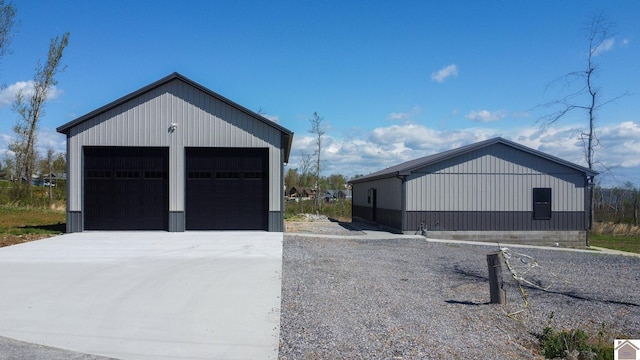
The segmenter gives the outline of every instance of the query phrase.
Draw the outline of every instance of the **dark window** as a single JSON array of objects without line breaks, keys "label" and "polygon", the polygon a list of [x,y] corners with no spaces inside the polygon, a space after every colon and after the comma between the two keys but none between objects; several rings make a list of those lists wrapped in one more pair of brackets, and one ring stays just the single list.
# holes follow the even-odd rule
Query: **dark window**
[{"label": "dark window", "polygon": [[134,170],[119,170],[115,171],[115,178],[124,179],[139,179],[141,176],[140,171]]},{"label": "dark window", "polygon": [[188,178],[191,179],[211,179],[212,176],[211,172],[205,171],[189,171],[188,174]]},{"label": "dark window", "polygon": [[539,220],[551,219],[551,188],[533,188],[533,215],[534,219]]},{"label": "dark window", "polygon": [[220,172],[216,172],[216,179],[239,179],[240,177],[240,172],[232,171],[218,171]]},{"label": "dark window", "polygon": [[111,171],[107,170],[88,170],[87,173],[87,178],[96,179],[107,179],[111,178]]},{"label": "dark window", "polygon": [[164,179],[164,175],[165,173],[161,171],[145,171],[144,174],[144,178],[147,179],[161,180]]},{"label": "dark window", "polygon": [[261,172],[244,172],[243,174],[243,178],[246,179],[262,179],[263,177],[263,173]]}]

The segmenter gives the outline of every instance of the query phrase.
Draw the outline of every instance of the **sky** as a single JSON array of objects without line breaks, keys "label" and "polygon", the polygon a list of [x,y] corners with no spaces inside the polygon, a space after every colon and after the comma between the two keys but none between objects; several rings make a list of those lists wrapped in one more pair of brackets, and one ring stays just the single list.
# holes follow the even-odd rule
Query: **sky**
[{"label": "sky", "polygon": [[[629,182],[640,188],[640,1],[605,1],[573,0],[499,1],[159,1],[83,1],[13,0],[19,23],[8,54],[0,59],[0,157],[11,155],[6,151],[18,116],[10,109],[18,88],[28,93],[38,61],[45,62],[50,39],[70,31],[69,45],[63,55],[65,70],[57,75],[58,85],[51,91],[39,129],[39,148],[65,152],[65,137],[55,131],[57,127],[170,74],[175,71],[249,109],[262,114],[295,133],[290,160],[285,169],[299,168],[301,157],[314,152],[314,141],[309,120],[316,111],[323,119],[322,175],[341,174],[349,178],[359,174],[368,174],[399,163],[498,136],[586,167],[582,135],[588,128],[588,115],[577,108],[552,125],[539,120],[559,108],[543,106],[578,90],[584,83],[566,81],[565,74],[585,70],[589,45],[586,30],[593,16],[601,14],[613,23],[611,32],[593,57],[597,66],[593,80],[604,105],[596,112],[596,131],[599,146],[595,149],[595,169],[601,172],[597,179],[604,186],[623,186]],[[577,105],[588,104],[587,97],[574,98]]]}]

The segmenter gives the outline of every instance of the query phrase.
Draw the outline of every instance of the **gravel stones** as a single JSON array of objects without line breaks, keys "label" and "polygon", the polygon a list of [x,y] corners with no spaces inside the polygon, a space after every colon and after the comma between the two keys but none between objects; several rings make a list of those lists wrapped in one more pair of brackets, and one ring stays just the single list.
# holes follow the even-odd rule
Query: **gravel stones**
[{"label": "gravel stones", "polygon": [[[486,255],[499,249],[486,246],[435,243],[420,239],[399,238],[383,240],[367,240],[345,237],[340,239],[304,236],[287,233],[284,239],[280,348],[279,359],[377,358],[384,359],[475,359],[525,359],[540,358],[536,336],[549,324],[561,329],[579,327],[593,334],[604,324],[613,336],[622,335],[640,339],[640,258],[578,252],[535,249],[517,249],[536,259],[540,266],[526,276],[534,284],[550,287],[546,292],[534,286],[525,286],[529,306],[517,317],[507,316],[513,304],[501,305],[489,304],[489,289]],[[507,287],[509,299],[523,301],[517,286]]]}]

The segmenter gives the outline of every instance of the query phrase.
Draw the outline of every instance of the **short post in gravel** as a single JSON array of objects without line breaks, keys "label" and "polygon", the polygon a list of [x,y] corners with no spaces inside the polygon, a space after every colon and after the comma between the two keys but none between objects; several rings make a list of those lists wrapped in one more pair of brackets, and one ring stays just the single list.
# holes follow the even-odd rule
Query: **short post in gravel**
[{"label": "short post in gravel", "polygon": [[505,304],[505,293],[502,287],[503,282],[502,275],[502,268],[503,256],[501,251],[496,253],[488,254],[487,257],[488,270],[489,274],[490,294],[490,303],[497,304]]}]

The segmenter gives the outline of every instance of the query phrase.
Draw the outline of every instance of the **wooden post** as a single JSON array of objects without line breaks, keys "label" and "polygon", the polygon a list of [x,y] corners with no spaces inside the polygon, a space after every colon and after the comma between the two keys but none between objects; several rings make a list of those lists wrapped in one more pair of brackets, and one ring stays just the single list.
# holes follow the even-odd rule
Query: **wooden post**
[{"label": "wooden post", "polygon": [[502,288],[502,268],[503,256],[501,252],[490,254],[487,255],[487,260],[489,276],[490,290],[490,303],[501,304],[505,304],[505,294]]}]

